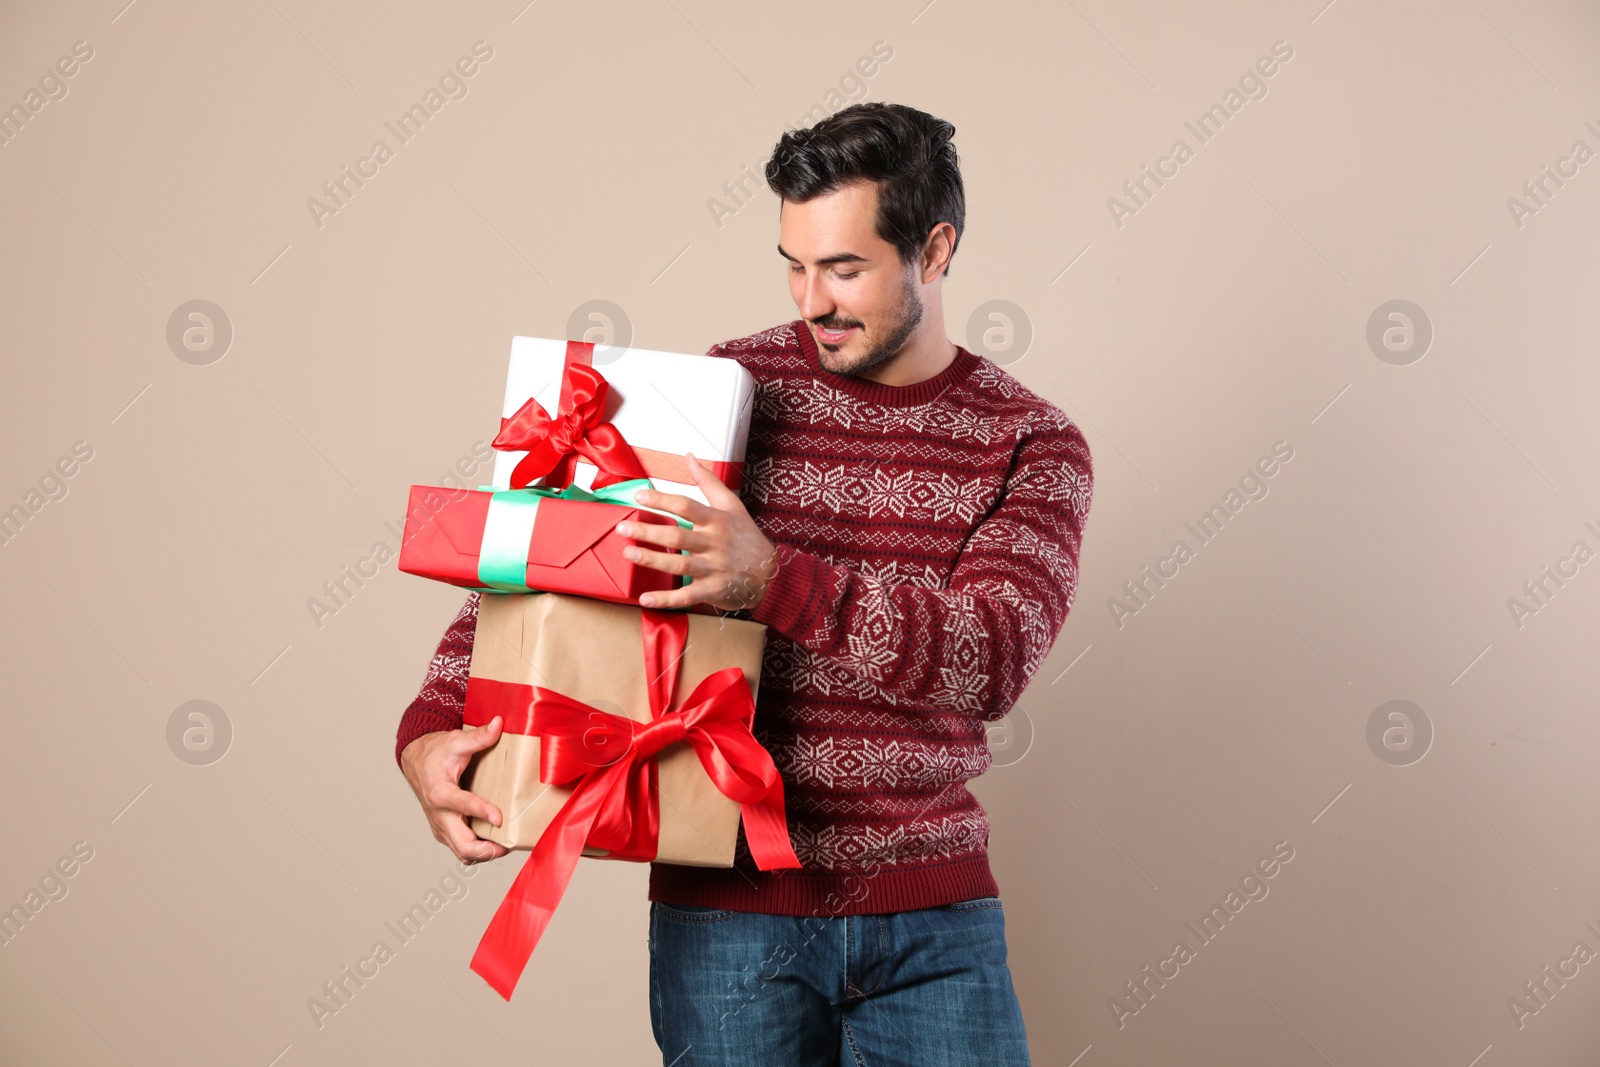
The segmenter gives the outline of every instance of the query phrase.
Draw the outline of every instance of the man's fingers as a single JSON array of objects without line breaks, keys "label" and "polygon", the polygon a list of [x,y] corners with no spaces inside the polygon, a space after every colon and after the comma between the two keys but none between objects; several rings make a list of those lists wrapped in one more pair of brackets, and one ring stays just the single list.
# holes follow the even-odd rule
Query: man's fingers
[{"label": "man's fingers", "polygon": [[639,547],[625,549],[625,557],[633,558],[631,553],[637,553],[636,563],[677,575],[687,574],[697,577],[705,570],[705,566],[694,557],[680,554],[659,552]]},{"label": "man's fingers", "polygon": [[711,544],[706,534],[684,529],[676,524],[660,524],[625,521],[617,524],[617,532],[636,541],[645,541],[673,549],[687,549],[691,551],[703,551]]},{"label": "man's fingers", "polygon": [[695,482],[712,505],[723,510],[732,510],[732,505],[736,504],[743,511],[742,502],[734,491],[729,488],[709,469],[699,462],[692,453],[685,453],[688,469]]},{"label": "man's fingers", "polygon": [[702,502],[683,495],[666,493],[656,490],[641,489],[635,495],[635,500],[644,506],[670,512],[690,521],[693,525],[701,525],[709,521],[713,515],[712,509]]},{"label": "man's fingers", "polygon": [[703,583],[696,581],[687,586],[667,591],[652,591],[641,595],[640,605],[653,609],[672,609],[687,608],[697,604],[704,600]]},{"label": "man's fingers", "polygon": [[482,840],[477,837],[463,819],[452,816],[446,816],[440,819],[440,828],[448,846],[461,860],[489,860],[505,854],[508,850],[496,843]]},{"label": "man's fingers", "polygon": [[441,785],[432,799],[433,807],[465,815],[482,818],[497,826],[502,825],[502,816],[499,809],[477,795],[453,785]]},{"label": "man's fingers", "polygon": [[476,753],[494,745],[499,739],[503,724],[503,717],[495,716],[489,723],[481,727],[475,727],[456,731],[454,752],[458,755]]}]

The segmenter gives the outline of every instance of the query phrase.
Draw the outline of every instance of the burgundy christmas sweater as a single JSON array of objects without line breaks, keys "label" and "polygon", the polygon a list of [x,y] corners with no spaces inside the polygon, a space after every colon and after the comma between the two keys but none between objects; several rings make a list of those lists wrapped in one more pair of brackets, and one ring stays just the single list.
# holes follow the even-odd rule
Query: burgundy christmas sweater
[{"label": "burgundy christmas sweater", "polygon": [[[985,724],[1009,711],[1050,650],[1074,599],[1080,544],[1091,501],[1093,464],[1085,439],[1070,418],[990,361],[961,348],[948,369],[924,382],[896,387],[822,369],[809,328],[799,320],[712,348],[710,356],[737,359],[755,378],[757,389],[740,497],[778,553],[778,571],[755,610],[733,613],[769,626],[754,728],[783,776],[790,835],[802,869],[771,873],[754,868],[741,835],[733,869],[651,864],[651,900],[789,915],[875,914],[940,905],[998,893],[987,859],[988,817],[965,784],[990,766]],[[418,695],[401,718],[395,754],[423,732],[460,728],[478,599],[474,592],[445,632]]]}]

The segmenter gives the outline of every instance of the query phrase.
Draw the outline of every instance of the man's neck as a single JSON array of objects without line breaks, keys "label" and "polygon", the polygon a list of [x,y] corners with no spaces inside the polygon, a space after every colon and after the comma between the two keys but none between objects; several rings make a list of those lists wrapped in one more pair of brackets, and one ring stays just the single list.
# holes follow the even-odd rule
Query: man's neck
[{"label": "man's neck", "polygon": [[949,367],[956,357],[958,347],[946,338],[941,314],[927,314],[931,309],[926,309],[924,319],[913,335],[894,357],[862,374],[863,378],[885,385],[898,387],[916,384],[935,377]]}]

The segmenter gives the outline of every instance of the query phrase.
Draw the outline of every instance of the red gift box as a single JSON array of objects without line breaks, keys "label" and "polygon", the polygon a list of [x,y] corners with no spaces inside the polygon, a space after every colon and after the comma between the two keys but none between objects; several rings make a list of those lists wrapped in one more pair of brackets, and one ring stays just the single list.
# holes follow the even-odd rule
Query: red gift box
[{"label": "red gift box", "polygon": [[[674,526],[674,518],[641,508],[591,500],[567,499],[552,495],[538,499],[522,577],[525,589],[574,594],[613,602],[636,604],[642,592],[673,589],[681,582],[679,576],[624,559],[623,549],[638,542],[615,532],[615,526],[622,521]],[[489,591],[515,591],[507,584],[487,582],[480,566],[493,498],[510,494],[478,490],[457,490],[412,485],[398,567],[402,571],[467,588]]]}]

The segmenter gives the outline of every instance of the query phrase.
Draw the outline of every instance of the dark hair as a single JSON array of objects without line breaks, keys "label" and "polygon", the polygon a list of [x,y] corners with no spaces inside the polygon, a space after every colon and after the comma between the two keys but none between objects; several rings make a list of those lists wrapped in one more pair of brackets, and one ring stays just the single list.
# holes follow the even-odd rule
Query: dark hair
[{"label": "dark hair", "polygon": [[877,235],[894,245],[903,263],[912,264],[922,251],[931,228],[943,221],[955,227],[952,259],[964,228],[964,192],[957,153],[951,141],[956,128],[949,122],[904,105],[865,101],[848,107],[808,128],[788,131],[779,140],[764,171],[769,188],[785,201],[805,202],[855,182],[870,181],[878,185]]}]

